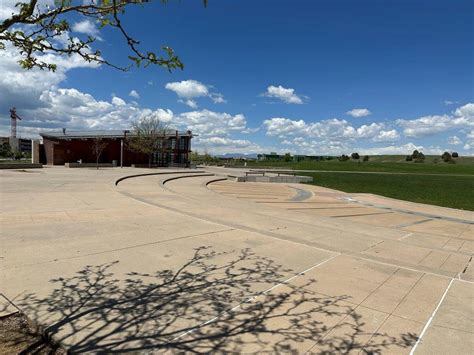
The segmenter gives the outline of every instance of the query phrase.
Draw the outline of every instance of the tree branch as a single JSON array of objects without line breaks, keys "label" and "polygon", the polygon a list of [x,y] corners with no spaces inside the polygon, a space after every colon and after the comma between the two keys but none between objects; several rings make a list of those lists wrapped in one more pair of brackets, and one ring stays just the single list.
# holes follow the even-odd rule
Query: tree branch
[{"label": "tree branch", "polygon": [[[60,0],[56,8],[42,12],[37,5],[37,0],[22,0],[26,2],[17,3],[20,12],[4,20],[0,25],[0,50],[6,48],[5,44],[9,43],[18,49],[22,58],[18,63],[25,69],[39,68],[56,71],[56,64],[46,62],[41,59],[42,54],[54,53],[63,56],[78,55],[87,62],[93,62],[106,65],[122,71],[128,71],[133,65],[123,66],[114,64],[103,58],[99,50],[91,51],[91,46],[97,39],[90,36],[85,40],[72,38],[70,35],[66,45],[58,43],[57,39],[61,36],[70,32],[70,24],[65,15],[75,14],[96,20],[101,23],[101,28],[108,26],[115,28],[121,33],[132,54],[127,57],[139,68],[142,64],[145,68],[152,64],[165,67],[170,71],[174,69],[183,69],[184,66],[171,48],[166,46],[160,47],[165,53],[166,57],[158,56],[152,51],[142,52],[137,46],[141,43],[129,35],[122,24],[120,16],[124,13],[127,6],[144,4],[150,0],[96,0],[88,4],[80,3],[76,5],[71,4],[75,0]],[[169,0],[158,0],[162,3],[167,3]],[[207,0],[203,0],[203,4],[207,7]]]}]

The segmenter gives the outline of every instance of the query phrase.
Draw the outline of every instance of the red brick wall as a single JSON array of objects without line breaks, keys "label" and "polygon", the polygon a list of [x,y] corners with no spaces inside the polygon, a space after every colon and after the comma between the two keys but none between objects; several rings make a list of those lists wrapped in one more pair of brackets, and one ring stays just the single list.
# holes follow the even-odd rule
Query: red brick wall
[{"label": "red brick wall", "polygon": [[[54,141],[44,138],[43,141],[47,165],[64,165],[65,163],[76,162],[80,160],[84,163],[96,163],[96,157],[93,148],[93,139],[80,139],[62,140]],[[120,139],[103,139],[108,142],[107,146],[103,150],[99,160],[100,163],[111,163],[115,159],[120,166],[120,156],[121,144]],[[129,166],[132,164],[148,164],[148,157],[143,154],[130,151],[124,142],[123,166]],[[177,151],[179,157],[179,153],[188,153],[187,148],[191,145],[187,144],[185,150],[181,151]],[[171,159],[175,157],[174,150],[171,154]]]}]

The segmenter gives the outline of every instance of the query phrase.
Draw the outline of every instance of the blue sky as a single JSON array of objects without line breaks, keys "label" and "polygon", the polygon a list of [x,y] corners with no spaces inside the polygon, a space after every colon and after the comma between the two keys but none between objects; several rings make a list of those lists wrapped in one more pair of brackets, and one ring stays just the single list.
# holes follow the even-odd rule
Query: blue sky
[{"label": "blue sky", "polygon": [[[473,38],[473,1],[431,1],[405,0],[363,1],[268,0],[254,1],[210,0],[206,9],[200,1],[172,1],[164,6],[156,2],[128,10],[123,20],[130,33],[140,39],[142,48],[156,49],[165,44],[173,47],[184,63],[186,69],[170,73],[160,68],[134,69],[126,74],[104,66],[84,65],[74,58],[58,62],[63,66],[58,73],[23,73],[13,66],[14,53],[0,53],[0,70],[10,72],[0,83],[4,98],[0,103],[1,131],[8,131],[7,107],[15,105],[25,118],[19,131],[26,137],[44,129],[127,128],[131,121],[147,115],[155,115],[170,125],[191,129],[200,136],[195,141],[196,148],[218,154],[238,152],[249,153],[271,151],[313,154],[339,154],[352,152],[405,154],[416,148],[435,154],[447,150],[472,155],[474,147]],[[116,63],[126,64],[127,49],[117,33],[108,29],[99,33],[102,40],[96,43],[107,59]],[[96,31],[95,24],[87,24],[72,18],[77,37]],[[32,88],[31,81],[42,84]]]}]

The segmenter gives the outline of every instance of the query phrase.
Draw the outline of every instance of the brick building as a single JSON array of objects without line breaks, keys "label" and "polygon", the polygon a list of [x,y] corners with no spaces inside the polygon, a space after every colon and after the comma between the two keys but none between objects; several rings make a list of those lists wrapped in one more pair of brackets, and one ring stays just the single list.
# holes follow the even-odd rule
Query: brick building
[{"label": "brick building", "polygon": [[[128,146],[126,138],[133,134],[129,131],[115,130],[91,131],[71,131],[64,129],[59,132],[40,132],[43,142],[41,150],[42,163],[49,165],[63,165],[66,163],[76,163],[80,161],[83,163],[96,163],[96,158],[93,148],[94,140],[100,137],[103,142],[106,142],[106,146],[103,150],[98,163],[114,163],[119,166],[142,165],[148,165],[148,156],[144,154],[132,151]],[[181,132],[173,130],[167,130],[165,135],[161,143],[162,148],[153,154],[152,163],[155,166],[187,166],[189,163],[189,154],[191,150],[192,131]]]}]

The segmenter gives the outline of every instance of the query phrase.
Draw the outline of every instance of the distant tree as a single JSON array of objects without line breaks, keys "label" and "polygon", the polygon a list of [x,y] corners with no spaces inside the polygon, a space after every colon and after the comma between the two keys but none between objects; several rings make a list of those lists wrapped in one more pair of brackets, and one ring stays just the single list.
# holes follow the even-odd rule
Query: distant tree
[{"label": "distant tree", "polygon": [[345,162],[346,161],[350,159],[349,156],[348,156],[344,154],[342,154],[339,158],[338,156],[338,160],[341,161]]},{"label": "distant tree", "polygon": [[351,154],[351,158],[355,160],[356,160],[360,159],[360,155],[356,152],[355,152]]},{"label": "distant tree", "polygon": [[441,155],[441,159],[445,162],[450,162],[452,159],[452,157],[450,153],[446,151],[447,152],[445,152]]},{"label": "distant tree", "polygon": [[293,159],[292,158],[290,153],[286,153],[284,156],[284,160],[285,162],[289,162]]},{"label": "distant tree", "polygon": [[11,147],[8,141],[4,141],[0,146],[0,156],[6,158],[11,158],[13,154]]},{"label": "distant tree", "polygon": [[98,171],[99,167],[99,161],[103,151],[107,146],[108,142],[104,140],[102,136],[96,136],[93,140],[92,146],[91,149],[96,161],[96,168]]},{"label": "distant tree", "polygon": [[203,159],[206,165],[208,165],[212,163],[213,163],[214,159],[208,152],[207,149],[204,153]]},{"label": "distant tree", "polygon": [[196,151],[192,151],[190,154],[190,161],[194,163],[196,163],[201,160],[200,159],[199,153],[196,149]]},{"label": "distant tree", "polygon": [[151,167],[153,154],[164,151],[166,148],[164,144],[166,135],[166,128],[157,117],[146,117],[138,121],[132,122],[132,131],[127,139],[127,143],[131,150],[148,156],[148,165],[150,169]]},{"label": "distant tree", "polygon": [[422,152],[418,152],[418,153],[414,159],[415,162],[418,163],[423,163],[425,160],[425,156]]},{"label": "distant tree", "polygon": [[405,159],[407,161],[413,161],[413,156],[411,155],[407,155]]},{"label": "distant tree", "polygon": [[420,153],[418,150],[414,150],[411,156],[412,156],[413,159],[417,159]]},{"label": "distant tree", "polygon": [[453,158],[458,158],[459,157],[458,152],[453,152],[452,155]]},{"label": "distant tree", "polygon": [[13,154],[14,161],[15,160],[21,160],[23,157],[23,155],[21,151],[15,151]]},{"label": "distant tree", "polygon": [[369,156],[367,155],[365,155],[363,159],[364,163],[365,162],[369,161]]}]

